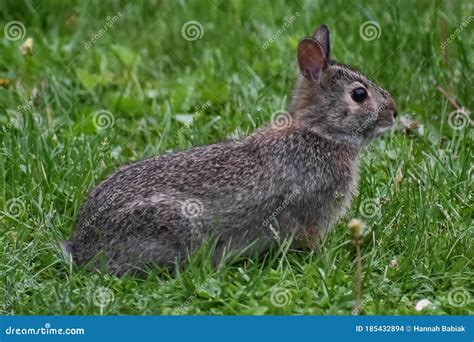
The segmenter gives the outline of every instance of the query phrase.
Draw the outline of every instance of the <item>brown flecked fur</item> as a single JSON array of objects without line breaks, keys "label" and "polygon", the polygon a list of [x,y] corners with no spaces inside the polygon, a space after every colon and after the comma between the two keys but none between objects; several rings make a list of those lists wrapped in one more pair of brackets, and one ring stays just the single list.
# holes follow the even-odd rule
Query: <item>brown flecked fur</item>
[{"label": "brown flecked fur", "polygon": [[[302,74],[298,81],[285,125],[281,126],[277,121],[242,139],[193,148],[140,161],[120,169],[110,176],[91,192],[83,206],[77,219],[76,229],[70,241],[63,243],[63,249],[79,266],[88,263],[98,254],[102,255],[109,271],[118,274],[140,270],[151,265],[170,266],[181,263],[211,236],[218,237],[214,260],[219,261],[227,253],[238,252],[247,255],[264,252],[276,246],[279,241],[293,237],[295,246],[312,247],[346,210],[356,192],[359,154],[362,148],[384,129],[392,125],[396,112],[394,103],[387,91],[377,86],[357,71],[329,59],[330,44],[328,28],[322,24],[313,37],[301,40],[298,49],[298,63]],[[354,101],[352,93],[356,87],[364,87],[369,95],[362,103]]]}]

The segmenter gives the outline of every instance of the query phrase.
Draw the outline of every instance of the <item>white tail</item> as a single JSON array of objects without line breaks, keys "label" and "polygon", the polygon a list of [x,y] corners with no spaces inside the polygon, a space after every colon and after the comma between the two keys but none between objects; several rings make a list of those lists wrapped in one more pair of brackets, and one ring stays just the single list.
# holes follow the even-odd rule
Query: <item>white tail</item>
[{"label": "white tail", "polygon": [[63,257],[70,263],[74,262],[73,261],[73,257],[71,251],[71,244],[69,241],[65,240],[66,241],[61,241],[60,244],[62,251]]}]

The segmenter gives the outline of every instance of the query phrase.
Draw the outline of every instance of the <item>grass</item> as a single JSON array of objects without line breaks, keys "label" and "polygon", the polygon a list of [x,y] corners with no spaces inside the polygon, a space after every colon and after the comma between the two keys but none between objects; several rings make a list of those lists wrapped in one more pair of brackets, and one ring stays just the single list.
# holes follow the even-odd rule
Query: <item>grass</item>
[{"label": "grass", "polygon": [[[1,26],[15,19],[24,23],[26,35],[18,40],[0,39],[0,228],[0,313],[25,315],[62,314],[351,314],[354,305],[356,258],[347,223],[353,216],[363,219],[368,226],[361,244],[363,267],[362,314],[417,314],[415,303],[428,298],[435,306],[424,310],[422,314],[473,314],[473,141],[472,122],[457,130],[448,118],[456,108],[436,87],[441,86],[459,105],[472,110],[473,56],[472,3],[465,1],[371,1],[362,5],[357,1],[221,1],[185,2],[19,1],[10,0],[2,2]],[[175,278],[155,272],[145,279],[119,278],[70,267],[62,258],[58,242],[71,235],[75,217],[88,190],[121,165],[150,156],[244,135],[269,121],[272,113],[286,107],[297,72],[295,50],[298,39],[311,33],[323,21],[332,29],[333,58],[355,66],[390,90],[401,112],[424,125],[424,133],[412,136],[396,129],[371,144],[363,155],[359,193],[346,216],[326,238],[318,254],[289,253],[284,247],[257,260],[239,261],[213,270],[205,257],[198,255]],[[191,42],[182,38],[182,25],[193,19],[203,27],[202,37]],[[380,36],[372,41],[363,40],[358,28],[369,19],[380,25]],[[29,37],[33,37],[32,55],[23,55],[19,47]],[[94,120],[101,109],[101,119],[111,119],[102,130]],[[184,125],[197,112],[192,125]],[[453,34],[445,49],[440,46]]]}]

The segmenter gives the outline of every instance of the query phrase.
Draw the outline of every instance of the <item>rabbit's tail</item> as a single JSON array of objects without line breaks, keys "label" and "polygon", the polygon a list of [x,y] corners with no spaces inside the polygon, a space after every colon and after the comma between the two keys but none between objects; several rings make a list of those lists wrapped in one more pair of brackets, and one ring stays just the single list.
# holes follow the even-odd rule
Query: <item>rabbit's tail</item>
[{"label": "rabbit's tail", "polygon": [[73,244],[69,241],[65,240],[60,242],[60,248],[61,246],[63,256],[67,262],[68,261],[69,263],[73,263],[73,258],[71,249],[72,245]]}]

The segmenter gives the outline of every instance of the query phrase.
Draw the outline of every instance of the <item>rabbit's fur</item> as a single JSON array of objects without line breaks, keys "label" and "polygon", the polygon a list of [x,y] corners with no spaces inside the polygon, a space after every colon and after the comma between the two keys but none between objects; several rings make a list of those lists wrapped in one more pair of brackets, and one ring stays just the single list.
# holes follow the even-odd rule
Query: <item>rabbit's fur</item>
[{"label": "rabbit's fur", "polygon": [[[137,271],[151,265],[170,266],[182,262],[210,237],[216,237],[215,261],[219,261],[226,253],[238,252],[247,255],[265,252],[281,241],[291,237],[296,247],[313,247],[320,236],[325,233],[344,212],[349,205],[357,187],[358,158],[361,148],[377,135],[392,125],[396,111],[394,103],[387,92],[356,71],[344,65],[329,60],[330,45],[328,28],[322,24],[313,37],[301,40],[298,49],[298,63],[301,72],[288,115],[240,140],[213,144],[143,160],[120,169],[91,192],[78,216],[76,229],[70,241],[63,243],[63,249],[80,266],[101,254],[111,272],[118,274]],[[351,97],[351,92],[358,87],[364,87],[369,95],[363,103],[357,103]]]}]

